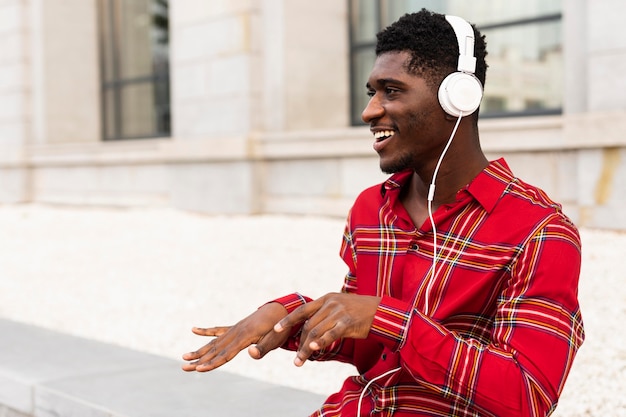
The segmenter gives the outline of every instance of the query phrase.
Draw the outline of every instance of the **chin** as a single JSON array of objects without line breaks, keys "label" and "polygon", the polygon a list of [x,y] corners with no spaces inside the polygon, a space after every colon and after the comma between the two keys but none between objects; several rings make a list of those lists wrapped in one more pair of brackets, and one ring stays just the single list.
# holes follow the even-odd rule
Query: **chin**
[{"label": "chin", "polygon": [[386,174],[393,174],[407,170],[411,169],[412,165],[408,157],[401,158],[394,160],[384,160],[381,158],[379,165],[382,172]]},{"label": "chin", "polygon": [[384,166],[381,165],[380,168],[382,172],[389,175],[404,171],[405,170],[409,168],[396,168]]},{"label": "chin", "polygon": [[390,169],[385,166],[381,165],[380,167],[381,171],[385,174],[390,174],[388,175],[394,174],[398,172],[399,171]]}]

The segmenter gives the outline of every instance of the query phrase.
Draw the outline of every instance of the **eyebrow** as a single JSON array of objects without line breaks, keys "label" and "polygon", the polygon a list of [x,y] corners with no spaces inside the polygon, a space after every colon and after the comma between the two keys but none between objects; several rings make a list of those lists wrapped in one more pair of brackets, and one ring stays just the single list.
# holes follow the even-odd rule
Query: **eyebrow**
[{"label": "eyebrow", "polygon": [[[406,83],[400,80],[392,78],[380,78],[374,82],[378,85],[384,86],[390,84],[394,84],[404,86],[406,85]],[[366,88],[371,88],[371,85],[369,81],[366,84]]]}]

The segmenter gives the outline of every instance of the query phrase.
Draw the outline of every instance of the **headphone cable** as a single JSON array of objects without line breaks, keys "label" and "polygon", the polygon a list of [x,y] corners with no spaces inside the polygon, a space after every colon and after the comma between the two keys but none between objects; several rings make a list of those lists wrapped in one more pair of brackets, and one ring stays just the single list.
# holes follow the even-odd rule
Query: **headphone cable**
[{"label": "headphone cable", "polygon": [[[429,217],[433,231],[433,253],[432,274],[426,289],[425,302],[425,314],[428,314],[429,308],[429,294],[431,290],[432,284],[436,275],[437,245],[437,233],[432,211],[432,201],[434,200],[435,186],[435,181],[443,159],[449,148],[455,135],[463,115],[461,111],[446,145],[440,156],[433,174],[432,180],[429,188],[427,200],[428,200],[428,211]],[[401,370],[401,367],[397,367],[386,372],[370,380],[363,389],[359,397],[357,409],[357,416],[361,415],[362,402],[365,395],[371,384],[378,380]]]},{"label": "headphone cable", "polygon": [[401,366],[396,368],[392,369],[372,379],[366,384],[361,393],[359,397],[359,398],[356,417],[361,415],[361,408],[363,399],[365,394],[372,383],[386,376],[394,373],[401,370]]},{"label": "headphone cable", "polygon": [[436,274],[436,267],[438,254],[437,247],[437,231],[435,222],[433,217],[432,204],[435,192],[435,183],[438,172],[444,157],[448,150],[459,126],[461,120],[463,116],[463,112],[460,113],[446,145],[440,156],[434,171],[431,183],[429,187],[427,201],[428,199],[428,212],[429,218],[433,231],[433,254],[431,271],[432,270],[431,276],[426,289],[425,298],[425,304],[424,313],[428,315],[430,310],[429,303],[430,293]]}]

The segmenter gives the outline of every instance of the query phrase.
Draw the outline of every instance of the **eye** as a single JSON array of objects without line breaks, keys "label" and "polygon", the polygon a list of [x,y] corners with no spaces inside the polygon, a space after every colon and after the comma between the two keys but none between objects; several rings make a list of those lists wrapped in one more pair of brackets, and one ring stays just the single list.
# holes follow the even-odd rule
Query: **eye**
[{"label": "eye", "polygon": [[367,92],[367,96],[371,98],[375,95],[375,90],[371,89],[368,89]]},{"label": "eye", "polygon": [[387,87],[386,86],[385,91],[387,95],[392,95],[399,92],[400,90],[396,88],[391,87]]}]

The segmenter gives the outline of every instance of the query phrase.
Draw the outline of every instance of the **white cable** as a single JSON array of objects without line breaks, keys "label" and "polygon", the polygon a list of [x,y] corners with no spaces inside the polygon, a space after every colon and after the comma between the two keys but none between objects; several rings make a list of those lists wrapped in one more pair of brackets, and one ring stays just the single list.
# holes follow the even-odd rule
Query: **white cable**
[{"label": "white cable", "polygon": [[[440,156],[433,174],[432,180],[429,187],[427,199],[428,201],[428,211],[429,217],[433,231],[433,253],[432,274],[426,289],[425,300],[425,314],[428,314],[429,310],[429,294],[436,275],[437,244],[437,233],[432,211],[432,201],[434,200],[435,186],[435,181],[443,159],[448,150],[455,135],[463,115],[461,111],[446,145]],[[365,394],[372,383],[386,376],[395,373],[403,368],[399,367],[388,371],[370,380],[365,386],[360,394],[357,409],[357,417],[360,417],[362,402]]]},{"label": "white cable", "polygon": [[359,417],[361,414],[361,407],[363,398],[369,387],[372,383],[386,376],[396,372],[402,369],[403,368],[400,367],[393,369],[386,372],[370,380],[363,389],[359,397],[357,412],[356,416]]},{"label": "white cable", "polygon": [[437,251],[437,232],[432,211],[432,203],[434,199],[435,189],[435,183],[437,175],[443,159],[449,148],[455,135],[463,115],[461,111],[447,143],[439,158],[429,187],[427,201],[428,199],[428,213],[433,232],[433,244],[432,273],[425,292],[425,304],[424,313],[428,315],[430,309],[429,304],[430,292],[436,276],[436,267],[438,254]]}]

